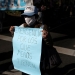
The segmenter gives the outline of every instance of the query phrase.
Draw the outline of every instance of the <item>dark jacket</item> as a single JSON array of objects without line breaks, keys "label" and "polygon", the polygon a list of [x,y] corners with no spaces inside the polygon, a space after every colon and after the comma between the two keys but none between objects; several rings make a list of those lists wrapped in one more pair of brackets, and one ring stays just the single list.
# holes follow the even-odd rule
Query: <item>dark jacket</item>
[{"label": "dark jacket", "polygon": [[37,9],[38,7],[40,12],[41,10],[41,6],[43,5],[47,7],[47,9],[50,5],[50,1],[48,0],[33,0],[33,5],[37,7]]}]

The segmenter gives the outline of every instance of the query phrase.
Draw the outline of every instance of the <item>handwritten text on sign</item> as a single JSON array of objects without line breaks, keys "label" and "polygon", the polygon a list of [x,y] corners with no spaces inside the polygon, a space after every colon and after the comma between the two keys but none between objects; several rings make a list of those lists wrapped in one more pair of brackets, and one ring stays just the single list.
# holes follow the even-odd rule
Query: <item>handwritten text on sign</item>
[{"label": "handwritten text on sign", "polygon": [[41,75],[40,70],[40,62],[41,52],[42,38],[42,34],[41,30],[43,29],[37,28],[29,28],[15,27],[15,30],[13,40],[13,56],[12,60],[14,65],[14,68],[23,72],[27,73],[31,75]]}]

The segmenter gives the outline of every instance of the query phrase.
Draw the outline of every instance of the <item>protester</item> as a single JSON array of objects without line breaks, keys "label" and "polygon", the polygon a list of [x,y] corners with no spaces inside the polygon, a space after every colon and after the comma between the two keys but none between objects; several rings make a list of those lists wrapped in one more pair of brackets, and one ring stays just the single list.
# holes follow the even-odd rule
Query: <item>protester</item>
[{"label": "protester", "polygon": [[51,17],[49,16],[53,14],[50,14],[50,0],[33,0],[33,5],[37,7],[39,11],[38,12],[39,17],[38,20],[40,22],[43,24],[45,24],[49,26],[50,26],[50,19],[47,19]]},{"label": "protester", "polygon": [[[26,23],[21,24],[19,27],[24,27],[37,28],[43,28],[42,33],[42,50],[40,64],[41,75],[45,75],[46,72],[48,75],[49,75],[49,73],[51,68],[50,64],[51,66],[50,56],[51,58],[52,52],[51,54],[52,49],[55,49],[53,47],[53,43],[52,38],[50,34],[49,29],[47,25],[42,25],[44,24],[40,23],[37,21],[38,17],[38,11],[36,7],[34,6],[26,6],[23,14],[20,15],[23,16]],[[11,26],[9,30],[10,31],[12,35],[14,35],[15,27],[16,26]],[[22,73],[22,75],[27,75],[24,73]],[[62,62],[60,61],[58,65]],[[58,61],[56,58],[55,61]],[[40,30],[40,32],[41,32],[41,31]],[[36,51],[36,53],[37,53],[37,52]],[[53,60],[54,62],[54,59]],[[57,64],[56,63],[56,65],[57,65]],[[54,64],[54,66],[55,66],[55,65]],[[49,71],[48,72],[48,70],[49,70]],[[53,51],[54,51],[54,50],[53,50]]]}]

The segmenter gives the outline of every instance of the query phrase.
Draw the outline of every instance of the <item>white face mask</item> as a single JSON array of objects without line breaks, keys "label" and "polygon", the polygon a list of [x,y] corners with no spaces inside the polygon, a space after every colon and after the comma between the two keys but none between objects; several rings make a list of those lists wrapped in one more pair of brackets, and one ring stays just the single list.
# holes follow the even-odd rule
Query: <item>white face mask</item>
[{"label": "white face mask", "polygon": [[25,22],[30,26],[34,24],[36,20],[35,17],[36,16],[31,16],[33,17],[25,17]]}]

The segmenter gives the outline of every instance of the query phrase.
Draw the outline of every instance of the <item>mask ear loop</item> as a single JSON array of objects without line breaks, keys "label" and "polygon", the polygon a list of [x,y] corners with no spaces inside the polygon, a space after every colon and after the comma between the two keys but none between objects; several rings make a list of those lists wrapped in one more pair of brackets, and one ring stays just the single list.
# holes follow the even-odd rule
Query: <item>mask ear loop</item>
[{"label": "mask ear loop", "polygon": [[[34,17],[33,20],[32,20],[29,22],[30,25],[34,24],[37,21],[34,15]],[[33,22],[32,22],[33,21]],[[30,23],[31,23],[31,24]]]},{"label": "mask ear loop", "polygon": [[[33,20],[33,23],[31,24],[34,24],[36,20],[37,19]],[[32,20],[28,23],[31,25],[28,26],[32,25],[30,24],[32,21]]]},{"label": "mask ear loop", "polygon": [[29,25],[32,21],[31,19],[29,22]]}]

